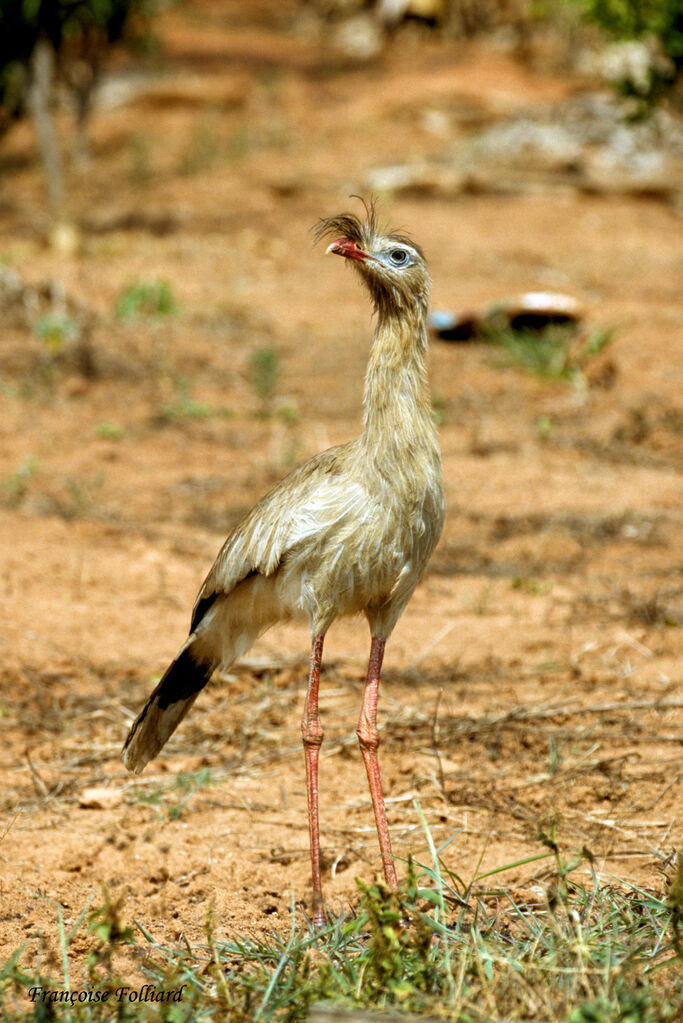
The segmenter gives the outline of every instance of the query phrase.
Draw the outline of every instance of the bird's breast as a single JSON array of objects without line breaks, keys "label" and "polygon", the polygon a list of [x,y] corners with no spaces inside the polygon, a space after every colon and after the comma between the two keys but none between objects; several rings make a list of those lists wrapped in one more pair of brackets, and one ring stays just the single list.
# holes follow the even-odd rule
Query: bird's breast
[{"label": "bird's breast", "polygon": [[307,614],[316,630],[325,631],[333,619],[341,615],[361,612],[409,596],[421,575],[441,532],[443,521],[443,497],[439,477],[404,489],[380,479],[375,486],[364,485],[365,500],[352,516],[341,518],[292,555],[284,575],[289,579],[288,590],[295,599],[299,610]]}]

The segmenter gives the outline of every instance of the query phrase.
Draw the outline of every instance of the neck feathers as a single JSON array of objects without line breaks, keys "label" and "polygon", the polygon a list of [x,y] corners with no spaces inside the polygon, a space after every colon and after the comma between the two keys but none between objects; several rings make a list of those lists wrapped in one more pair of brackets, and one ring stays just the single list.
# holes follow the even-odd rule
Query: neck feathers
[{"label": "neck feathers", "polygon": [[364,442],[374,450],[392,448],[398,451],[420,447],[436,445],[436,433],[432,418],[425,362],[427,347],[426,304],[416,303],[406,308],[378,308],[378,320],[366,375],[364,402]]}]

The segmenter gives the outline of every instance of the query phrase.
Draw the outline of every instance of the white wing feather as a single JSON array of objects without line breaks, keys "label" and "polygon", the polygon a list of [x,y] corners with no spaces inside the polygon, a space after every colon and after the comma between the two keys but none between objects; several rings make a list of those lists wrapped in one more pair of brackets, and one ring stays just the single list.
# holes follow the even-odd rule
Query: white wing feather
[{"label": "white wing feather", "polygon": [[255,573],[270,577],[277,572],[287,557],[296,553],[328,551],[333,562],[340,558],[344,551],[343,537],[355,530],[362,529],[374,503],[361,483],[334,471],[338,449],[329,449],[292,472],[266,495],[238,525],[226,541],[197,598],[195,610],[216,593],[229,594],[244,578]]}]

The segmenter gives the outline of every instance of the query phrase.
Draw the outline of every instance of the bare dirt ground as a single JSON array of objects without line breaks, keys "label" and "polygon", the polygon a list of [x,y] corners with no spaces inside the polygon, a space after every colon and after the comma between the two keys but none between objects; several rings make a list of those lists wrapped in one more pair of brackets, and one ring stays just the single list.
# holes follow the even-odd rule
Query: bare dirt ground
[{"label": "bare dirt ground", "polygon": [[[0,823],[0,947],[3,957],[36,933],[55,946],[56,902],[71,921],[104,881],[158,940],[201,940],[208,903],[214,899],[219,936],[286,926],[290,903],[310,896],[303,761],[298,733],[309,640],[304,625],[273,630],[226,679],[209,687],[164,752],[139,779],[127,775],[118,754],[133,715],[185,636],[194,595],[232,523],[290,466],[359,430],[363,371],[372,327],[368,303],[353,275],[312,247],[308,230],[317,218],[351,206],[372,168],[443,146],[424,112],[447,113],[446,131],[459,132],[458,109],[526,110],[568,97],[576,82],[529,69],[497,50],[419,40],[392,47],[370,68],[333,68],[307,37],[284,29],[268,6],[208,3],[177,9],[163,23],[163,64],[135,97],[99,110],[92,123],[92,167],[71,173],[70,211],[82,227],[82,248],[71,256],[46,246],[43,188],[31,127],[21,124],[3,143],[0,255],[30,286],[59,281],[76,334],[47,344],[36,332],[41,306],[4,311],[0,355],[0,559],[0,761],[5,782]],[[582,300],[589,330],[616,327],[613,343],[588,369],[586,386],[544,380],[505,366],[489,345],[432,343],[429,374],[440,415],[448,516],[434,560],[388,647],[381,701],[382,757],[390,823],[398,855],[428,855],[414,800],[419,800],[437,845],[457,834],[444,858],[464,879],[542,852],[537,831],[554,815],[563,849],[590,848],[599,871],[662,891],[681,832],[680,554],[683,224],[680,207],[658,199],[564,190],[384,198],[384,214],[423,243],[431,263],[435,307],[468,308],[526,289],[554,287]],[[354,733],[369,641],[364,621],[344,621],[328,637],[321,706],[326,735],[320,771],[326,894],[333,910],[356,899],[355,876],[372,878],[379,865],[370,804]],[[170,315],[117,320],[114,303],[131,281],[168,280],[180,307]],[[253,354],[264,349],[278,353],[276,388],[264,407],[249,370]],[[542,884],[546,863],[503,874],[507,884]]]}]

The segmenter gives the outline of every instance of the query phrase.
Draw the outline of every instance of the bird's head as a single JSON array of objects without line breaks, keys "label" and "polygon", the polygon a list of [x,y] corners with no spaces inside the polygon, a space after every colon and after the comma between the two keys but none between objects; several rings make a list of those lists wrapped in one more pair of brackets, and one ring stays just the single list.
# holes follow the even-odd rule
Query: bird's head
[{"label": "bird's head", "polygon": [[405,235],[382,230],[378,225],[374,203],[364,202],[366,217],[362,220],[351,212],[320,220],[315,228],[315,240],[333,238],[325,251],[350,259],[359,272],[370,291],[379,314],[421,309],[426,312],[429,296],[430,281],[423,252],[418,245]]}]

